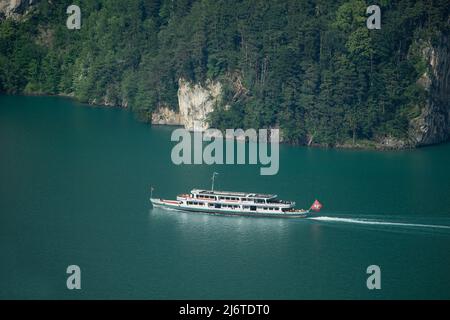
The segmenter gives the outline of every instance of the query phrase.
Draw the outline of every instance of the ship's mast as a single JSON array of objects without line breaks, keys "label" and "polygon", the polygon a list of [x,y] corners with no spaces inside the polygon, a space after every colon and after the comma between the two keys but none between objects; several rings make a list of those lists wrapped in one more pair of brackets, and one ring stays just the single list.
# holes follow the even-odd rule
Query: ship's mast
[{"label": "ship's mast", "polygon": [[214,186],[215,176],[219,174],[217,172],[213,172],[212,179],[212,186],[211,191],[214,191]]}]

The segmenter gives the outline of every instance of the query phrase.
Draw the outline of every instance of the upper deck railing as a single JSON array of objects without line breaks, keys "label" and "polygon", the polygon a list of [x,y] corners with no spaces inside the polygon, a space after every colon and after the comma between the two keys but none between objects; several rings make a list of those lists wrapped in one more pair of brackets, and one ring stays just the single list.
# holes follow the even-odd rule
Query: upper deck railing
[{"label": "upper deck railing", "polygon": [[202,195],[209,195],[231,197],[247,198],[264,199],[274,199],[278,196],[274,194],[270,194],[248,193],[243,192],[221,191],[216,191],[206,190],[194,189],[190,192],[193,194]]}]

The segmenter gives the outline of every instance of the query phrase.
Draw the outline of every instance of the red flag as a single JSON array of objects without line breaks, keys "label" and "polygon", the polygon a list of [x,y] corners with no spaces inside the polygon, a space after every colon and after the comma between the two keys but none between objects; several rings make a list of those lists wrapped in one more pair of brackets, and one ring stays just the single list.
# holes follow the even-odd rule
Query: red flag
[{"label": "red flag", "polygon": [[312,205],[310,209],[315,210],[313,211],[319,212],[323,206],[318,200],[315,200],[315,201]]}]

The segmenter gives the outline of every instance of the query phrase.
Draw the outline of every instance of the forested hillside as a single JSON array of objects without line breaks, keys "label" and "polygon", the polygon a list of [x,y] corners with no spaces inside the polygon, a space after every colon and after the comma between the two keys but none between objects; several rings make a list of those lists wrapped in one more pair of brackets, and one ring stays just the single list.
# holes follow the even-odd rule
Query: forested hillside
[{"label": "forested hillside", "polygon": [[[429,67],[423,52],[450,31],[448,21],[450,6],[448,0],[390,1],[386,0],[367,2],[360,0],[318,1],[300,0],[158,0],[45,1],[41,0],[19,19],[2,19],[0,27],[0,91],[11,93],[72,94],[79,100],[93,103],[125,106],[142,114],[148,114],[163,104],[177,109],[178,78],[184,78],[200,84],[210,79],[222,82],[225,88],[222,102],[210,116],[210,126],[221,128],[280,127],[285,140],[297,144],[335,145],[364,140],[372,141],[389,136],[406,140],[411,119],[419,116],[429,93],[418,81]],[[382,11],[381,30],[368,30],[366,9],[369,4],[378,4]],[[66,28],[66,8],[71,4],[79,5],[82,14],[80,31]]]}]

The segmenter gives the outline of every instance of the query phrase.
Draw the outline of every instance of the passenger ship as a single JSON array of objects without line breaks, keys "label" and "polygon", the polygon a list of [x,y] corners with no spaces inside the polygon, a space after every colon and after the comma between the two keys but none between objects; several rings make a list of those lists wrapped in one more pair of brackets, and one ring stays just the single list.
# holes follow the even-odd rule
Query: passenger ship
[{"label": "passenger ship", "polygon": [[150,200],[154,207],[161,207],[184,211],[197,212],[201,212],[213,214],[254,216],[259,217],[306,217],[310,214],[311,210],[318,212],[323,207],[317,199],[308,210],[299,209],[295,209],[295,202],[289,201],[279,200],[275,194],[266,194],[224,191],[214,191],[214,174],[213,176],[213,185],[211,190],[194,189],[188,194],[182,194],[177,196],[176,200],[172,200],[160,199],[151,197]]}]

